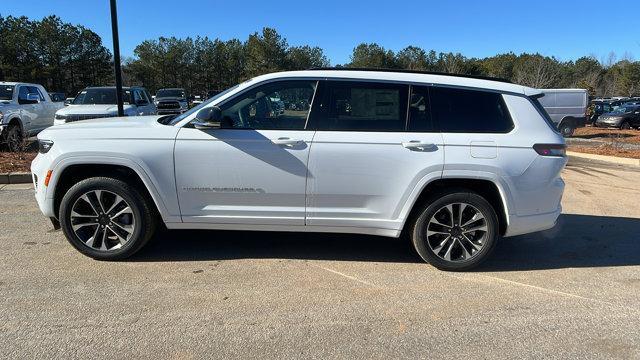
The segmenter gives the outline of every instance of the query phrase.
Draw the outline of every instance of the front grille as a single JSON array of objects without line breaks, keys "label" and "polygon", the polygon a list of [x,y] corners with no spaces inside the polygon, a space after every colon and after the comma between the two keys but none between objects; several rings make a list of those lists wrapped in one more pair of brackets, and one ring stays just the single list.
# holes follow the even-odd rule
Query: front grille
[{"label": "front grille", "polygon": [[177,101],[160,101],[157,106],[158,109],[180,109],[180,103]]},{"label": "front grille", "polygon": [[90,119],[103,118],[113,117],[113,115],[107,114],[74,114],[70,115],[67,115],[66,120],[66,122],[71,122]]}]

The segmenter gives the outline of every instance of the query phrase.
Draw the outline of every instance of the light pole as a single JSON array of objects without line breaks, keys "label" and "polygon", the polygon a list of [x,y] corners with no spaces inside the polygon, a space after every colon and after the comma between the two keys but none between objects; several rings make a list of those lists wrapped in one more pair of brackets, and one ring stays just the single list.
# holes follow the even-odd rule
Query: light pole
[{"label": "light pole", "polygon": [[118,26],[117,15],[116,0],[110,0],[111,15],[112,33],[113,42],[114,62],[115,73],[116,91],[116,95],[118,112],[118,116],[120,117],[124,116],[123,99],[122,86],[121,65],[119,43]]}]

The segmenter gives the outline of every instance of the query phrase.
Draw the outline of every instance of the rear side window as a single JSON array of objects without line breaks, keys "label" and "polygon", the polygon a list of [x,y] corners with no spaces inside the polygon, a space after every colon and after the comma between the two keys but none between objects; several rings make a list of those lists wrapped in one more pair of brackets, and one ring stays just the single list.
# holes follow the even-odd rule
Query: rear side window
[{"label": "rear side window", "polygon": [[322,111],[318,120],[318,130],[369,131],[401,131],[405,130],[408,86],[404,85],[361,82],[328,81],[324,91]]},{"label": "rear side window", "polygon": [[497,133],[507,133],[513,129],[513,123],[501,94],[483,91],[438,87],[431,87],[430,93],[433,120],[438,123],[442,132]]}]

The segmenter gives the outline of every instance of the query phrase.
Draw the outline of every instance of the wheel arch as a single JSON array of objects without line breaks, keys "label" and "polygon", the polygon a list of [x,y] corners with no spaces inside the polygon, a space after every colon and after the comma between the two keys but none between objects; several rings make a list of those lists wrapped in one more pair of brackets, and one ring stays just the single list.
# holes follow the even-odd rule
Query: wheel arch
[{"label": "wheel arch", "polygon": [[24,133],[24,124],[22,123],[22,119],[19,117],[14,115],[11,118],[7,123],[8,126],[15,125],[19,126],[21,132]]},{"label": "wheel arch", "polygon": [[494,209],[498,218],[499,228],[499,233],[501,236],[505,234],[507,229],[509,220],[508,211],[508,203],[503,189],[501,185],[490,179],[474,178],[455,177],[453,178],[442,178],[436,179],[426,184],[415,199],[405,220],[403,226],[403,231],[407,230],[407,225],[412,223],[419,215],[422,208],[431,198],[431,197],[448,189],[464,189],[477,193],[488,201]]},{"label": "wheel arch", "polygon": [[116,178],[126,182],[135,186],[141,191],[144,196],[151,200],[158,214],[165,220],[168,213],[166,207],[157,189],[147,174],[142,168],[123,159],[116,160],[111,158],[110,161],[101,162],[95,161],[71,161],[67,163],[56,166],[48,188],[49,193],[47,197],[52,201],[54,214],[58,214],[60,207],[61,200],[70,187],[78,182],[88,178],[102,176]]}]

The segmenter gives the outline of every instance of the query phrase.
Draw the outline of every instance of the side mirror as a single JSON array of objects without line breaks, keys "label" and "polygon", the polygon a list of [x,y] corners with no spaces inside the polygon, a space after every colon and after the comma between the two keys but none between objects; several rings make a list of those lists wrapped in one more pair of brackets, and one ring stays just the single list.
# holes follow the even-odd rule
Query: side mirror
[{"label": "side mirror", "polygon": [[199,110],[193,123],[196,129],[203,129],[221,128],[222,116],[222,110],[216,106],[208,107]]}]

